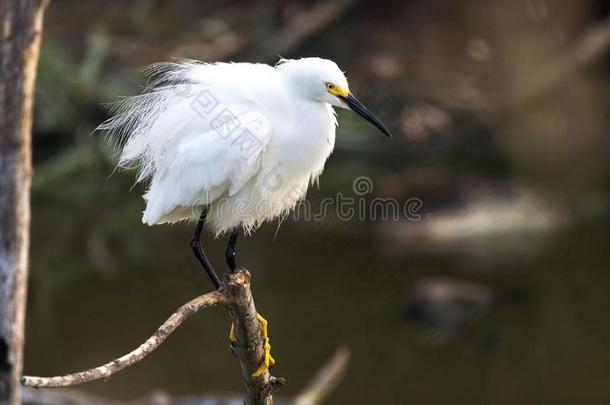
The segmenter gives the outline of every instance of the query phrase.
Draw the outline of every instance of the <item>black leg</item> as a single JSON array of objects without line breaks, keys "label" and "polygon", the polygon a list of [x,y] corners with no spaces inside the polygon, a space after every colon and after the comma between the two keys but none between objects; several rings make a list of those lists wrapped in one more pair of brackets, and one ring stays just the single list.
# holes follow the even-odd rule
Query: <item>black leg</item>
[{"label": "black leg", "polygon": [[218,276],[213,269],[206,256],[201,245],[200,241],[203,228],[207,215],[207,207],[202,212],[191,241],[191,246],[196,257],[203,267],[216,289],[220,288],[220,280]]},{"label": "black leg", "polygon": [[229,239],[225,253],[226,261],[229,268],[231,272],[235,272],[236,268],[236,244],[239,232],[237,227],[232,232]]}]

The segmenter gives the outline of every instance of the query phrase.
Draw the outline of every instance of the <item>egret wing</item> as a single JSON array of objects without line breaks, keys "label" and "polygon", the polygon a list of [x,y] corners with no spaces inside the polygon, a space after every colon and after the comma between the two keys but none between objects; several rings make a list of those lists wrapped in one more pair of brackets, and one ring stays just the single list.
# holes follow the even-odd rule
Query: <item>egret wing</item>
[{"label": "egret wing", "polygon": [[[257,106],[261,98],[260,83],[278,83],[278,72],[270,66],[259,64],[231,64],[223,63],[209,64],[184,60],[176,62],[156,64],[145,69],[150,79],[144,94],[126,98],[111,107],[112,116],[97,128],[107,133],[109,139],[120,148],[119,167],[138,169],[137,182],[148,181],[150,185],[145,197],[147,204],[143,219],[144,223],[172,222],[190,217],[203,205],[208,204],[225,193],[234,194],[260,169],[260,161],[271,134],[271,125]],[[197,206],[197,210],[188,209]]]},{"label": "egret wing", "polygon": [[[259,172],[265,149],[271,137],[272,129],[268,120],[261,112],[251,111],[236,115],[226,116],[227,120],[217,120],[211,123],[211,129],[203,134],[192,133],[185,135],[177,135],[173,137],[176,141],[155,158],[155,169],[150,186],[145,196],[147,205],[143,218],[144,223],[152,224],[164,222],[173,222],[194,217],[199,211],[201,206],[209,204],[224,195],[232,195],[239,191],[249,180]],[[190,124],[185,124],[180,131],[194,126]]]}]

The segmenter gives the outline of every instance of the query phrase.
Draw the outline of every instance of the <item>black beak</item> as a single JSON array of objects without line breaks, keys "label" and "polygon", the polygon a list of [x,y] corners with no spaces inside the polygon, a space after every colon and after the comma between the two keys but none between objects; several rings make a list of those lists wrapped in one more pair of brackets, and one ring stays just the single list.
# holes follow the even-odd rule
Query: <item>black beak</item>
[{"label": "black beak", "polygon": [[347,97],[337,96],[344,101],[347,105],[351,109],[371,123],[389,138],[392,138],[392,135],[382,122],[360,102],[356,97],[349,93]]}]

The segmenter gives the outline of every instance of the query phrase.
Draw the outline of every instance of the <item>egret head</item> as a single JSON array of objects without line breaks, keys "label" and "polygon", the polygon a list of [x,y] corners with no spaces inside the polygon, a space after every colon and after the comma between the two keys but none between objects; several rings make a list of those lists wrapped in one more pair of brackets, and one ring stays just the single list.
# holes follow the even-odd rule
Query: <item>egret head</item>
[{"label": "egret head", "polygon": [[388,137],[392,137],[389,131],[382,122],[361,103],[350,91],[346,77],[335,62],[326,59],[316,58],[303,58],[295,60],[281,60],[277,67],[286,73],[292,87],[303,96],[312,100],[329,104],[338,107],[351,109],[370,122]]}]

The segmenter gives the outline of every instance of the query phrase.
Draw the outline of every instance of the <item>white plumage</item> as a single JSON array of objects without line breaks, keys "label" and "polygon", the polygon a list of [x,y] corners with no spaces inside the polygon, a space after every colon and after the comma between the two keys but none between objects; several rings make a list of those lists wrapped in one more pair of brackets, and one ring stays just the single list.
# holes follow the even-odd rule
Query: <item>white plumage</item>
[{"label": "white plumage", "polygon": [[[121,149],[119,167],[139,169],[138,182],[149,182],[144,197],[146,204],[142,220],[148,225],[196,219],[203,208],[208,207],[208,223],[217,235],[240,226],[247,232],[293,208],[305,194],[309,184],[316,181],[334,147],[336,119],[332,106],[351,107],[364,116],[348,102],[349,91],[345,76],[334,62],[317,58],[306,58],[295,60],[283,60],[274,67],[262,64],[238,63],[221,63],[207,64],[189,60],[151,65],[145,70],[151,79],[143,95],[127,98],[115,105],[112,117],[100,126]],[[386,133],[381,123],[371,121]]]}]

